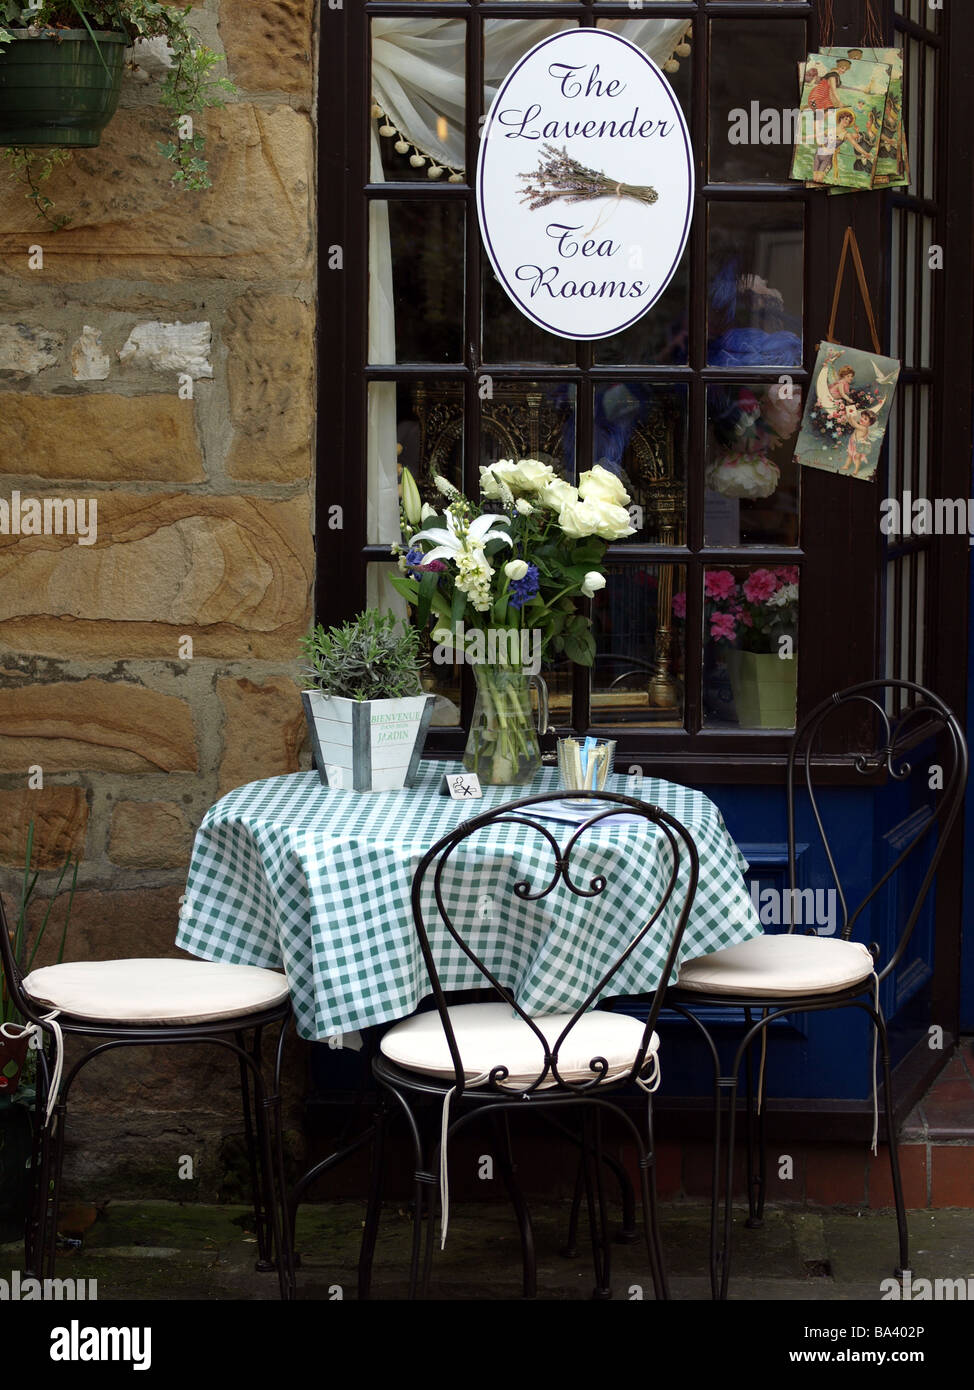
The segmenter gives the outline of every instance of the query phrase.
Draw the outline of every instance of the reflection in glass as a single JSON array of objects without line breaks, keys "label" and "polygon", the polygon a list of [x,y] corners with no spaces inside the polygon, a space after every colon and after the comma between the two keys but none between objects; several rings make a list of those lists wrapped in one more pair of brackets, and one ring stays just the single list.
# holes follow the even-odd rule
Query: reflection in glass
[{"label": "reflection in glass", "polygon": [[[576,387],[568,384],[524,381],[508,382],[493,380],[489,394],[481,401],[481,466],[502,459],[532,458],[550,464],[560,476],[572,481],[574,474],[576,404]],[[479,496],[479,475],[470,484],[470,496]]]},{"label": "reflection in glass", "polygon": [[687,388],[683,386],[659,386],[626,380],[597,387],[595,398],[593,461],[620,477],[630,496],[636,532],[621,544],[683,544],[686,537],[686,496],[685,471],[687,416]]},{"label": "reflection in glass", "polygon": [[592,725],[635,724],[680,727],[683,721],[684,624],[673,620],[673,596],[685,587],[685,567],[650,565],[607,565],[606,570],[607,586],[593,599],[593,624],[597,647],[591,687]]},{"label": "reflection in glass", "polygon": [[804,209],[802,204],[712,204],[709,210],[708,279],[708,364],[713,366],[776,365],[799,365],[802,360],[802,327],[804,244]]},{"label": "reflection in glass", "polygon": [[710,134],[709,153],[710,180],[716,182],[788,181],[794,146],[794,128],[789,113],[798,109],[798,63],[806,57],[805,23],[800,19],[769,24],[761,20],[711,20]]},{"label": "reflection in glass", "polygon": [[793,455],[802,415],[802,395],[797,385],[709,385],[708,390],[708,421],[704,503],[704,543],[709,546],[768,545],[797,546],[799,539],[799,470]]},{"label": "reflection in glass", "polygon": [[[372,207],[370,221],[371,232],[377,243],[370,256],[370,363],[387,362],[461,362],[463,354],[464,219],[462,206],[454,202],[396,202]],[[388,246],[391,259],[391,282],[394,288],[393,306],[388,305],[387,279],[375,267]],[[394,356],[389,357],[391,329],[395,346]],[[388,233],[382,226],[387,219]]]},{"label": "reflection in glass", "polygon": [[510,298],[496,275],[485,250],[481,248],[483,298],[482,331],[483,359],[485,363],[514,363],[530,365],[575,365],[575,343],[571,340],[548,333],[525,316]]},{"label": "reflection in glass", "polygon": [[[704,570],[703,696],[704,726],[710,728],[794,728],[797,690],[799,573],[798,566],[759,566],[730,568],[712,567]],[[686,595],[678,593],[673,600],[677,626],[685,625]]]},{"label": "reflection in glass", "polygon": [[402,466],[408,468],[417,482],[423,500],[435,504],[443,502],[433,483],[433,474],[440,473],[457,486],[461,485],[463,457],[463,394],[459,383],[423,382],[374,382],[369,384],[368,409],[369,509],[368,534],[370,543],[391,543],[398,540],[401,493],[399,479]]}]

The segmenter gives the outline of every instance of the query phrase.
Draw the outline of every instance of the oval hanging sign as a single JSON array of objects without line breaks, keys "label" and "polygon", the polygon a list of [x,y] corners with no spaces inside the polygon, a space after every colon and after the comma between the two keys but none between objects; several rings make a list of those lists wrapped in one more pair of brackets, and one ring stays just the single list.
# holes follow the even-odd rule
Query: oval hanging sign
[{"label": "oval hanging sign", "polygon": [[481,231],[493,268],[511,298],[529,319],[553,334],[576,340],[608,337],[631,325],[655,303],[676,271],[688,238],[693,204],[694,174],[689,132],[671,85],[656,64],[634,44],[607,30],[583,28],[560,33],[534,46],[507,75],[485,121],[477,171],[477,197]]}]

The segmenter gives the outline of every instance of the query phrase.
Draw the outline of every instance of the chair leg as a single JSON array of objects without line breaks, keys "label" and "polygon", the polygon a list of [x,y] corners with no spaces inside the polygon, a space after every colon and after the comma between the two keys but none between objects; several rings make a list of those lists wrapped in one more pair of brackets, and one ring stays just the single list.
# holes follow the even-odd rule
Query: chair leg
[{"label": "chair leg", "polygon": [[576,1173],[576,1177],[572,1203],[569,1216],[568,1231],[565,1245],[562,1250],[562,1255],[566,1258],[574,1259],[578,1256],[577,1240],[578,1226],[585,1180],[584,1157],[584,1152],[580,1157]]},{"label": "chair leg", "polygon": [[605,1201],[601,1140],[601,1111],[595,1106],[594,1116],[585,1109],[583,1123],[583,1164],[595,1279],[593,1299],[611,1299],[611,1261]]},{"label": "chair leg", "polygon": [[883,1074],[885,1120],[898,1233],[899,1266],[895,1271],[898,1278],[909,1266],[909,1237],[899,1161],[899,1147],[892,1101],[891,1074],[887,1032],[884,1018],[879,1014],[874,1020],[879,1040]]},{"label": "chair leg", "polygon": [[720,1206],[720,1132],[717,1128],[718,1120],[714,1119],[716,1134],[714,1141],[714,1201],[711,1210],[711,1254],[713,1258],[713,1275],[710,1282],[718,1284],[714,1297],[723,1302],[727,1296],[727,1286],[731,1271],[731,1242],[734,1231],[734,1131],[738,1101],[738,1072],[734,1076],[722,1077],[718,1083],[718,1096],[723,1089],[727,1095],[727,1139],[724,1174],[724,1208],[723,1233],[718,1213]]},{"label": "chair leg", "polygon": [[512,1148],[508,1115],[504,1111],[502,1115],[494,1113],[491,1117],[501,1175],[513,1206],[518,1223],[521,1245],[523,1273],[523,1298],[534,1299],[537,1295],[536,1263],[533,1230],[529,1211],[516,1176],[517,1171]]},{"label": "chair leg", "polygon": [[386,1102],[381,1098],[374,1122],[374,1134],[371,1159],[370,1183],[358,1272],[358,1300],[363,1301],[370,1298],[372,1270],[381,1214],[385,1149],[385,1129],[387,1121]]},{"label": "chair leg", "polygon": [[647,1147],[642,1175],[642,1190],[644,1213],[644,1223],[650,1237],[650,1262],[653,1278],[655,1295],[658,1300],[668,1300],[670,1296],[661,1238],[657,1194],[655,1149],[651,1094],[647,1094]]},{"label": "chair leg", "polygon": [[[255,1269],[260,1272],[272,1271],[275,1267],[270,1246],[267,1213],[264,1207],[262,1185],[258,1155],[258,1145],[255,1140],[250,1073],[244,1058],[239,1056],[238,1061],[245,1140],[250,1177],[255,1227],[258,1248]],[[242,1051],[246,1050],[246,1041],[243,1033],[235,1033],[235,1042]],[[255,1041],[253,1053],[255,1063],[259,1065],[259,1043]],[[257,1125],[262,1121],[258,1114]]]},{"label": "chair leg", "polygon": [[[762,1227],[766,1188],[766,1174],[764,1077],[759,1055],[757,1087],[754,1083],[754,1040],[747,1045],[745,1057],[746,1117],[746,1159],[748,1216],[744,1224],[749,1230]],[[751,1009],[744,1008],[745,1025],[749,1031],[753,1024]]]}]

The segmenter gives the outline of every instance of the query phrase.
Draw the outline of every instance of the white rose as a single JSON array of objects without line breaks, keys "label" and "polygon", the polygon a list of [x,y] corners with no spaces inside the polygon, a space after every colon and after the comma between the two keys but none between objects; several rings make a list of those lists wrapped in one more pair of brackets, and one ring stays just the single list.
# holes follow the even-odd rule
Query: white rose
[{"label": "white rose", "polygon": [[515,504],[517,512],[521,515],[530,515],[535,512],[536,508],[523,497],[518,497]]},{"label": "white rose", "polygon": [[495,500],[500,497],[501,491],[498,480],[493,470],[499,465],[495,465],[480,467],[480,486],[481,494],[488,499]]},{"label": "white rose", "polygon": [[599,572],[595,571],[590,571],[585,576],[581,588],[581,594],[585,597],[589,598],[593,597],[595,593],[605,587],[607,582],[605,576]]},{"label": "white rose", "polygon": [[622,507],[598,498],[599,500],[570,502],[563,506],[559,514],[559,525],[568,537],[578,539],[594,535],[609,541],[618,540],[635,533],[628,512]]},{"label": "white rose", "polygon": [[578,489],[579,495],[586,501],[604,500],[617,506],[628,506],[630,498],[618,477],[600,465],[595,465],[592,469],[581,474]]},{"label": "white rose", "polygon": [[506,576],[510,581],[515,582],[524,578],[528,571],[528,562],[519,559],[508,562],[503,569]]},{"label": "white rose", "polygon": [[563,479],[556,479],[546,486],[540,496],[540,500],[543,505],[555,511],[560,511],[567,502],[577,502],[579,498],[578,490]]},{"label": "white rose", "polygon": [[[481,485],[484,490],[485,479],[491,479],[487,486],[505,483],[515,495],[534,495],[542,490],[555,479],[554,470],[548,465],[535,460],[526,459],[515,462],[511,460],[502,460],[481,469]],[[485,490],[485,495],[490,496],[495,495]]]},{"label": "white rose", "polygon": [[428,503],[423,503],[421,511],[421,523],[424,523],[437,515],[436,509]]}]

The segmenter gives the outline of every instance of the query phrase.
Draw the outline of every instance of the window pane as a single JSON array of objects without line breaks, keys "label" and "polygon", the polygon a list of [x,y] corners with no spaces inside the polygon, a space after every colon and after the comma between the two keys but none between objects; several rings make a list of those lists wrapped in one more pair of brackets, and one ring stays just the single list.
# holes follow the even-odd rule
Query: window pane
[{"label": "window pane", "polygon": [[790,114],[799,107],[798,64],[806,55],[805,23],[797,19],[768,25],[764,20],[721,20],[711,21],[710,141],[709,156],[710,179],[715,182],[788,181],[796,131]]},{"label": "window pane", "polygon": [[485,363],[539,365],[575,365],[575,342],[547,332],[527,318],[513,302],[496,276],[485,249],[481,248],[482,283],[483,289],[482,334],[483,359]]},{"label": "window pane", "polygon": [[582,464],[583,470],[595,462],[620,477],[630,496],[636,533],[619,544],[684,544],[686,540],[686,480],[685,471],[688,395],[686,386],[659,386],[625,380],[596,388],[595,398],[593,459]]},{"label": "window pane", "polygon": [[799,500],[800,470],[793,457],[802,414],[801,391],[796,387],[753,385],[708,386],[708,419],[704,506],[705,544],[710,546],[765,545],[797,546],[799,542]]},{"label": "window pane", "polygon": [[372,181],[426,180],[433,175],[447,180],[461,176],[465,160],[465,22],[458,20],[391,17],[372,20]]},{"label": "window pane", "polygon": [[802,205],[758,203],[711,205],[709,216],[708,287],[708,364],[717,366],[760,365],[799,365],[802,360],[802,320],[804,252],[804,210]]},{"label": "window pane", "polygon": [[799,570],[795,566],[714,568],[704,570],[703,699],[705,727],[720,728],[794,728],[795,720],[798,657],[797,652]]},{"label": "window pane", "polygon": [[374,203],[370,211],[370,296],[369,315],[370,361],[374,364],[394,362],[461,362],[463,357],[464,210],[457,202],[409,202]]},{"label": "window pane", "polygon": [[[560,383],[546,383],[527,380],[509,381],[492,380],[481,398],[481,466],[502,459],[533,458],[550,464],[559,475],[571,480],[574,476],[576,397],[576,386]],[[479,497],[479,469],[476,476],[468,479],[467,491],[470,497]]]},{"label": "window pane", "polygon": [[593,625],[598,649],[591,679],[592,725],[628,724],[683,727],[683,689],[685,624],[674,619],[674,596],[685,589],[685,566],[627,565],[606,566],[607,585],[593,600]]},{"label": "window pane", "polygon": [[399,467],[408,467],[418,484],[424,501],[440,500],[432,480],[434,474],[442,474],[457,486],[461,486],[464,432],[463,390],[461,382],[416,382],[404,383],[373,382],[369,384],[368,409],[369,514],[368,533],[370,543],[391,543],[399,539]]}]

